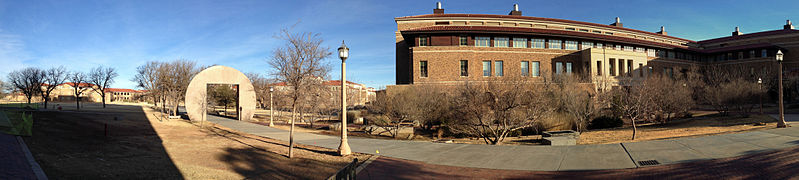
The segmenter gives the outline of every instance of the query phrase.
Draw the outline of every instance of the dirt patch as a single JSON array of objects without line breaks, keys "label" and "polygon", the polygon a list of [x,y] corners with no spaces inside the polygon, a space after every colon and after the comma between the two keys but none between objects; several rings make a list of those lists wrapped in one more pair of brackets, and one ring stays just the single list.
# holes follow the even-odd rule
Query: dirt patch
[{"label": "dirt patch", "polygon": [[[206,123],[205,128],[180,120],[171,120],[159,119],[160,113],[138,106],[128,106],[118,105],[104,111],[85,108],[89,111],[43,111],[34,113],[34,136],[25,138],[35,157],[49,177],[57,177],[61,179],[243,179],[247,178],[264,179],[325,179],[355,158],[367,159],[368,155],[357,154],[344,157],[336,156],[334,150],[310,146],[298,146],[295,152],[295,158],[290,159],[285,156],[288,150],[286,142],[245,134]],[[107,123],[109,131],[105,129]]]}]

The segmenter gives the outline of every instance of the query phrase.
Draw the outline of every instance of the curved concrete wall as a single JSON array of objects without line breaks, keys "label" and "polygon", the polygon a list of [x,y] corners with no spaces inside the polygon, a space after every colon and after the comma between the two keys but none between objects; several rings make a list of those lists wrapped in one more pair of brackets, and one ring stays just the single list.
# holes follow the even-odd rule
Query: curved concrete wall
[{"label": "curved concrete wall", "polygon": [[193,121],[197,121],[202,120],[203,110],[207,95],[207,84],[239,84],[239,105],[242,109],[241,116],[241,120],[251,120],[254,114],[256,105],[256,100],[254,88],[250,80],[241,72],[228,66],[213,66],[202,71],[195,76],[190,83],[186,92],[185,105],[189,118]]}]

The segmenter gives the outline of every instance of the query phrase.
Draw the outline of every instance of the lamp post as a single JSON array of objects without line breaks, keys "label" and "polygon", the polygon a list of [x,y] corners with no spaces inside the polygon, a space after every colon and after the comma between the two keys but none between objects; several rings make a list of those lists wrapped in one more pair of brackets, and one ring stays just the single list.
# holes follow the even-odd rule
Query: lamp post
[{"label": "lamp post", "polygon": [[782,66],[783,56],[784,54],[779,49],[775,56],[778,63],[779,72],[778,73],[779,87],[778,85],[779,91],[779,120],[777,126],[778,128],[782,128],[787,127],[784,117],[783,95],[783,82],[782,73],[783,73]]},{"label": "lamp post", "polygon": [[346,106],[347,108],[346,97],[346,66],[345,62],[348,57],[349,50],[342,40],[342,45],[338,49],[339,56],[342,61],[341,66],[342,66],[341,71],[341,109],[342,107],[341,116],[341,143],[338,150],[340,155],[347,155],[351,154],[351,150],[348,144],[347,139],[347,111]]},{"label": "lamp post", "polygon": [[759,86],[759,91],[761,91],[761,92],[758,93],[759,95],[760,110],[760,114],[763,114],[763,109],[762,96],[762,78],[758,78],[758,81],[757,82]]},{"label": "lamp post", "polygon": [[274,115],[273,108],[273,96],[274,88],[272,87],[269,88],[270,98],[270,121],[269,126],[272,127],[274,126],[273,121],[274,118],[273,113]]}]

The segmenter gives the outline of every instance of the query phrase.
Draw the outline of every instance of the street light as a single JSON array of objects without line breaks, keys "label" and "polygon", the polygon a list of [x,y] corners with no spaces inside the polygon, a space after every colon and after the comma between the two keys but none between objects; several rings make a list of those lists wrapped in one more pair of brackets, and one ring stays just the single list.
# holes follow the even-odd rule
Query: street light
[{"label": "street light", "polygon": [[763,114],[763,110],[762,95],[764,93],[760,92],[762,91],[762,78],[758,78],[758,81],[757,82],[759,86],[759,96],[760,110],[760,114]]},{"label": "street light", "polygon": [[270,121],[269,126],[272,127],[274,126],[273,121],[274,118],[273,113],[274,115],[273,108],[273,96],[274,88],[272,87],[269,88],[270,98]]},{"label": "street light", "polygon": [[349,53],[349,47],[348,49],[342,40],[342,45],[338,49],[339,56],[342,61],[341,66],[342,66],[341,71],[341,109],[342,107],[341,116],[341,143],[338,150],[340,155],[347,155],[351,154],[351,151],[347,141],[347,112],[346,105],[347,107],[346,100],[346,66],[345,62],[348,57]]},{"label": "street light", "polygon": [[777,126],[778,128],[782,128],[787,127],[784,117],[783,94],[783,83],[782,72],[783,74],[782,66],[783,56],[784,54],[780,51],[782,50],[778,50],[775,56],[778,63],[779,72],[778,73],[779,87],[778,85],[779,91],[779,120]]}]

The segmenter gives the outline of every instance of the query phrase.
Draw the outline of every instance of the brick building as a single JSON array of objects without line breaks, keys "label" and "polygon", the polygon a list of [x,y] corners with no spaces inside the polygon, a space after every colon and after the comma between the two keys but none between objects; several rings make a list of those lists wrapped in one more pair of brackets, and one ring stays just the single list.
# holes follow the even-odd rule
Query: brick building
[{"label": "brick building", "polygon": [[751,72],[772,71],[776,66],[775,55],[778,49],[785,53],[785,70],[789,72],[795,70],[799,61],[799,31],[795,30],[789,20],[778,30],[744,34],[736,27],[731,36],[699,41],[669,36],[663,27],[657,32],[649,32],[624,27],[619,17],[610,25],[560,19],[523,16],[517,5],[506,15],[470,14],[446,14],[439,4],[432,14],[399,17],[395,18],[397,24],[396,39],[396,86],[388,86],[388,90],[405,85],[434,84],[454,84],[467,81],[483,81],[493,78],[528,78],[535,81],[557,74],[576,74],[587,77],[595,84],[601,81],[616,86],[625,80],[635,80],[655,74],[674,76],[684,73],[690,68],[711,65],[739,65],[749,68]]}]

